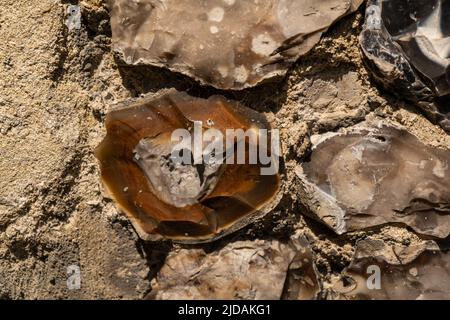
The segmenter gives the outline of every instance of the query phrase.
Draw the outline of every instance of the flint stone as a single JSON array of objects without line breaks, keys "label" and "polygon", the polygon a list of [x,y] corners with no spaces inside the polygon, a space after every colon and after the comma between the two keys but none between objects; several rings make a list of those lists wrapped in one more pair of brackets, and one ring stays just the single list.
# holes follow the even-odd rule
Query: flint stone
[{"label": "flint stone", "polygon": [[367,5],[365,26],[360,36],[360,41],[363,52],[368,59],[368,66],[374,77],[389,90],[403,98],[414,103],[435,123],[440,124],[443,129],[450,133],[450,111],[449,107],[450,95],[450,0],[370,0]]},{"label": "flint stone", "polygon": [[434,241],[425,241],[411,246],[389,245],[382,240],[366,239],[358,242],[354,258],[349,267],[345,269],[342,275],[342,279],[346,278],[345,285],[341,282],[336,283],[333,289],[344,299],[397,300],[450,300],[450,252],[441,251]]},{"label": "flint stone", "polygon": [[268,299],[279,299],[283,297],[290,299],[314,299],[320,289],[314,266],[312,252],[307,241],[303,237],[297,238],[293,237],[288,243],[262,240],[250,241],[240,241],[229,244],[217,251],[207,254],[201,249],[182,249],[169,254],[164,265],[159,272],[153,284],[153,290],[148,297],[152,299],[245,299],[255,300]]},{"label": "flint stone", "polygon": [[149,65],[163,67],[189,76],[205,84],[222,89],[241,89],[254,86],[266,79],[284,75],[292,63],[310,50],[319,41],[321,36],[335,21],[357,9],[364,0],[267,0],[263,1],[245,0],[238,1],[230,0],[168,0],[164,1],[146,0],[137,1],[121,0],[114,0],[111,13],[113,48],[126,63],[132,65]]},{"label": "flint stone", "polygon": [[336,133],[329,133],[311,137],[313,145],[310,160],[298,166],[296,171],[300,184],[300,198],[312,216],[332,229],[338,234],[390,223],[401,223],[409,226],[419,233],[445,239],[450,233],[450,151],[427,146],[403,128],[381,121],[373,120]]}]

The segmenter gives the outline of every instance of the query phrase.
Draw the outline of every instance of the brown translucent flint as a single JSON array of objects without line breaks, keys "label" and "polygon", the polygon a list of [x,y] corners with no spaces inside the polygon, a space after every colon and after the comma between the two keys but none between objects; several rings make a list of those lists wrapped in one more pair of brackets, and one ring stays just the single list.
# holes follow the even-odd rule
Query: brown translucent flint
[{"label": "brown translucent flint", "polygon": [[355,255],[349,267],[344,270],[342,277],[344,281],[336,283],[333,288],[340,298],[349,299],[404,300],[450,300],[450,253],[443,251],[432,241],[426,241],[408,246],[390,245],[382,240],[366,239],[358,242]]},{"label": "brown translucent flint", "polygon": [[418,233],[443,238],[450,234],[450,151],[429,147],[402,128],[374,120],[339,132],[312,137],[314,144],[310,160],[297,167],[296,173],[300,180],[300,197],[312,216],[321,221],[340,234],[347,232],[389,223],[400,223],[408,225]]},{"label": "brown translucent flint", "polygon": [[113,47],[126,63],[133,65],[150,65],[162,67],[190,76],[202,83],[223,89],[241,89],[253,86],[266,79],[285,74],[290,65],[299,57],[310,51],[331,24],[345,15],[356,10],[364,0],[266,0],[262,1],[248,0],[168,0],[164,1],[148,0],[135,1],[123,0],[113,0],[111,16]]},{"label": "brown translucent flint", "polygon": [[[108,114],[106,120],[107,135],[96,150],[96,156],[100,162],[102,179],[106,188],[119,207],[125,212],[142,238],[148,240],[156,240],[162,237],[185,242],[199,242],[213,240],[240,228],[268,212],[276,203],[279,180],[278,174],[270,175],[261,175],[259,164],[216,164],[174,164],[170,156],[175,144],[170,137],[175,129],[185,129],[191,131],[195,123],[201,121],[204,130],[214,128],[225,134],[225,129],[271,129],[264,116],[250,109],[218,96],[207,99],[196,98],[173,90],[157,98],[143,98],[133,102],[128,102]],[[247,139],[245,143],[248,151],[253,140]]]}]

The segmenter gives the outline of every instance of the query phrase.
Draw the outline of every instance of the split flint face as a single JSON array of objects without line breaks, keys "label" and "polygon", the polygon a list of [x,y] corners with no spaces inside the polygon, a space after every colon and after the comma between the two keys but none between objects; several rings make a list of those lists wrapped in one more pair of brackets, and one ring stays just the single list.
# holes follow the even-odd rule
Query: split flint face
[{"label": "split flint face", "polygon": [[433,122],[438,123],[448,132],[450,131],[450,0],[369,0],[367,6],[365,26],[360,36],[360,42],[364,53],[368,59],[368,66],[377,80],[394,93],[407,100],[414,102]]},{"label": "split flint face", "polygon": [[314,144],[310,160],[297,167],[297,174],[300,180],[300,194],[302,201],[308,208],[313,217],[324,223],[339,234],[390,223],[400,223],[411,227],[418,233],[441,238],[447,237],[450,233],[450,151],[427,146],[402,128],[374,121],[361,124],[337,133],[320,135],[311,137]]},{"label": "split flint face", "polygon": [[189,76],[203,83],[217,88],[237,90],[254,86],[264,80],[283,75],[295,60],[309,51],[319,41],[321,36],[335,21],[357,9],[364,0],[267,0],[263,1],[245,0],[168,0],[164,1],[146,0],[137,1],[121,0],[113,0],[111,19],[114,51],[118,53],[127,64],[134,65],[149,65],[163,67]]},{"label": "split flint face", "polygon": [[381,240],[366,239],[358,242],[355,255],[349,267],[344,270],[342,281],[337,283],[334,287],[335,292],[339,293],[340,297],[345,299],[390,300],[450,300],[450,252],[441,251],[434,241],[427,241],[409,246],[391,245]]},{"label": "split flint face", "polygon": [[280,299],[305,300],[315,299],[320,290],[320,286],[313,259],[313,253],[308,242],[305,238],[295,236],[285,244],[276,240],[240,241],[229,243],[219,250],[208,253],[201,249],[183,249],[170,253],[155,280],[153,289],[148,298],[160,300],[175,299],[229,299],[269,300]]},{"label": "split flint face", "polygon": [[[181,92],[172,91],[157,98],[143,98],[133,102],[128,102],[109,113],[106,119],[107,135],[96,150],[96,156],[99,160],[104,184],[117,205],[125,212],[142,238],[152,240],[166,238],[178,241],[195,243],[215,240],[248,224],[270,211],[277,203],[280,180],[278,171],[266,171],[266,163],[260,162],[263,153],[271,160],[277,159],[278,150],[272,148],[272,135],[271,128],[264,115],[219,96],[204,99],[193,97]],[[207,152],[206,146],[214,145],[200,139],[198,154],[195,145],[196,130],[205,134],[203,138],[229,148],[225,151],[214,148]],[[178,148],[180,135],[174,140],[173,134],[180,131],[189,136],[182,140],[188,144]],[[227,131],[235,129],[243,134],[254,133],[258,135],[231,136],[232,140],[228,140]],[[212,155],[215,150],[217,161],[206,161],[204,155]],[[251,161],[251,150],[259,151],[257,161]],[[240,154],[244,154],[242,163],[238,161]],[[215,133],[207,138],[207,133]]]}]

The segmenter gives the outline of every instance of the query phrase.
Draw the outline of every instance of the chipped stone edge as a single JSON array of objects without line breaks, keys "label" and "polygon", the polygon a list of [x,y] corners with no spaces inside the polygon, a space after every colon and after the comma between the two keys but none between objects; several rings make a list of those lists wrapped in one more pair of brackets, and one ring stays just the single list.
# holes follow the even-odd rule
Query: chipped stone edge
[{"label": "chipped stone edge", "polygon": [[[401,265],[408,264],[416,260],[419,256],[425,252],[430,251],[440,251],[440,249],[436,242],[432,240],[426,240],[419,244],[411,246],[390,246],[383,240],[364,239],[357,241],[356,246],[356,251],[349,267],[351,267],[354,262],[359,259],[371,258],[380,259],[391,265]],[[373,243],[378,243],[382,245],[382,249],[381,247],[379,251],[372,248],[367,248],[371,251],[365,250],[367,249],[360,244],[368,243],[370,241]],[[401,256],[406,259],[399,260],[398,252],[395,250],[399,248],[402,249],[404,254]],[[398,257],[394,260],[389,258],[387,250],[392,250],[393,256]]]},{"label": "chipped stone edge", "polygon": [[[348,228],[345,217],[346,211],[338,205],[339,201],[310,182],[308,180],[303,170],[302,164],[298,164],[294,170],[300,185],[298,192],[301,202],[305,205],[308,210],[306,214],[317,220],[333,230],[336,234],[341,235],[348,232]],[[375,133],[375,130],[385,127],[393,127],[399,130],[406,130],[406,128],[398,124],[386,119],[372,118],[367,118],[366,120],[355,125],[349,128],[343,128],[336,132],[329,132],[322,134],[311,135],[312,152],[322,143],[336,136],[342,136],[351,133],[359,134],[364,131],[369,133],[369,135]]]},{"label": "chipped stone edge", "polygon": [[348,10],[340,16],[327,27],[312,33],[313,34],[319,34],[319,41],[307,52],[303,54],[299,53],[285,60],[288,64],[284,66],[281,66],[279,70],[275,70],[264,74],[259,81],[255,81],[254,83],[240,82],[232,86],[223,86],[211,83],[201,77],[197,76],[194,71],[194,67],[180,63],[174,64],[165,63],[158,59],[146,58],[145,59],[141,58],[134,61],[130,61],[125,58],[124,50],[120,48],[119,44],[112,37],[112,50],[125,65],[132,66],[152,66],[169,70],[174,73],[186,76],[204,86],[209,86],[221,90],[238,91],[256,87],[262,84],[267,83],[274,82],[286,76],[289,71],[296,62],[303,56],[312,50],[322,40],[323,34],[339,21],[345,17],[356,12],[365,1],[366,0],[349,0]]},{"label": "chipped stone edge", "polygon": [[[264,83],[274,82],[286,76],[286,75],[290,68],[290,66],[283,67],[277,70],[266,73],[260,80],[253,83],[243,82],[245,83],[235,82],[238,84],[231,86],[223,86],[209,82],[196,74],[193,67],[191,66],[180,64],[170,64],[162,62],[157,59],[146,58],[145,60],[141,58],[135,61],[127,61],[123,52],[116,43],[112,43],[113,50],[120,60],[123,63],[127,66],[133,66],[137,67],[142,66],[150,66],[165,69],[175,74],[186,76],[192,80],[197,82],[203,86],[208,86],[220,90],[239,91],[255,87]],[[299,57],[295,57],[291,59],[293,62],[297,61]]]},{"label": "chipped stone edge", "polygon": [[[200,238],[196,240],[192,239],[175,238],[171,238],[156,234],[148,234],[140,225],[139,220],[125,210],[118,202],[114,201],[114,204],[120,213],[126,216],[141,239],[145,241],[157,242],[166,240],[182,244],[199,244],[210,243],[220,239],[245,227],[273,212],[276,212],[276,209],[284,194],[284,186],[286,182],[283,174],[279,171],[278,175],[280,176],[279,187],[276,193],[269,202],[265,203],[248,217],[244,217],[237,222],[232,226],[223,231],[221,231],[215,236],[211,238]],[[172,93],[182,92],[173,88],[160,90],[156,93],[126,100],[115,104],[111,108],[108,112],[132,108],[143,102],[150,101],[157,99]],[[104,189],[104,197],[114,200],[114,198],[107,185],[101,181],[100,182]],[[268,125],[272,125],[271,121],[267,120]]]},{"label": "chipped stone edge", "polygon": [[298,192],[301,202],[306,205],[311,214],[310,216],[323,223],[334,231],[339,235],[343,234],[347,232],[347,228],[345,220],[345,211],[336,204],[336,200],[307,180],[307,179],[300,164],[294,170],[300,184],[300,189]]},{"label": "chipped stone edge", "polygon": [[[372,259],[384,262],[392,266],[400,266],[409,264],[413,262],[426,252],[442,252],[435,241],[431,240],[425,240],[421,243],[413,246],[389,246],[385,241],[378,239],[372,239],[368,238],[366,239],[358,240],[355,245],[356,250],[350,263],[342,271],[339,277],[333,281],[330,289],[334,293],[345,296],[355,290],[357,285],[356,282],[353,283],[353,286],[347,289],[341,286],[341,283],[344,278],[349,277],[354,281],[355,281],[353,277],[349,276],[349,272],[360,259]],[[370,243],[375,244],[381,244],[379,249],[368,247],[367,250],[361,245],[365,243]],[[406,255],[402,255],[404,259],[401,259],[397,254],[396,248],[401,248]],[[396,259],[390,259],[387,250],[391,250],[393,254],[392,255]]]}]

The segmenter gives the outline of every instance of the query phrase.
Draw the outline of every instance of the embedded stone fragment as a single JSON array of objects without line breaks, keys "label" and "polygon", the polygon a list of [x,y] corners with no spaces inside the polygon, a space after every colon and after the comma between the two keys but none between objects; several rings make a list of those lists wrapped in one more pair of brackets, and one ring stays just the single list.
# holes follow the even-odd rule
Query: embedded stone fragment
[{"label": "embedded stone fragment", "polygon": [[448,132],[450,132],[450,110],[447,105],[450,98],[450,2],[446,0],[370,0],[367,7],[365,27],[360,36],[361,47],[369,61],[368,67],[373,71],[373,75],[389,89],[393,92],[417,104],[428,116],[433,122],[438,123]]},{"label": "embedded stone fragment", "polygon": [[282,299],[291,300],[308,300],[315,299],[318,295],[321,289],[321,286],[319,281],[318,274],[315,264],[313,263],[314,259],[313,253],[307,240],[301,237],[297,238],[294,237],[292,242],[296,248],[296,253],[289,266],[283,291]]},{"label": "embedded stone fragment", "polygon": [[148,240],[164,238],[187,242],[198,242],[215,240],[248,224],[272,210],[277,203],[279,186],[277,137],[263,115],[220,96],[214,96],[208,99],[196,98],[174,90],[157,98],[148,97],[125,103],[107,115],[106,124],[107,135],[96,150],[96,156],[99,160],[103,182],[115,202],[128,216],[141,237]]},{"label": "embedded stone fragment", "polygon": [[69,31],[76,30],[80,30],[81,28],[81,13],[80,6],[78,5],[69,5],[66,10],[67,17],[65,23]]},{"label": "embedded stone fragment", "polygon": [[438,246],[432,241],[425,241],[419,244],[409,246],[389,245],[381,240],[366,239],[357,243],[356,253],[349,267],[343,272],[342,280],[333,285],[333,290],[339,294],[341,298],[348,299],[406,300],[450,300],[450,252],[440,251]]},{"label": "embedded stone fragment", "polygon": [[315,218],[324,223],[339,234],[389,223],[404,223],[419,233],[442,238],[447,237],[450,233],[450,151],[429,147],[402,128],[373,120],[339,132],[315,136],[311,138],[313,145],[310,160],[297,167],[296,171],[301,186],[300,193],[301,200]]},{"label": "embedded stone fragment", "polygon": [[[254,241],[240,241],[229,244],[220,250],[207,254],[201,249],[183,249],[170,253],[164,265],[159,272],[152,286],[153,290],[148,297],[152,299],[194,299],[244,299],[248,300],[279,299],[283,296],[294,299],[314,299],[319,290],[319,286],[315,273],[309,274],[313,268],[312,253],[306,240],[300,238],[284,244],[277,241],[258,240]],[[287,282],[286,276],[290,269],[296,269],[295,279],[291,273]],[[291,287],[292,291],[287,291],[287,286]]]},{"label": "embedded stone fragment", "polygon": [[163,2],[152,0],[131,1],[125,0],[114,0],[111,13],[111,20],[114,51],[118,53],[126,63],[133,65],[151,65],[166,68],[192,77],[202,83],[223,89],[241,89],[254,86],[264,80],[277,76],[284,75],[289,67],[297,58],[306,53],[319,41],[321,36],[335,21],[357,9],[364,0],[270,0],[265,1],[243,0],[239,1],[219,0],[167,0]]}]

